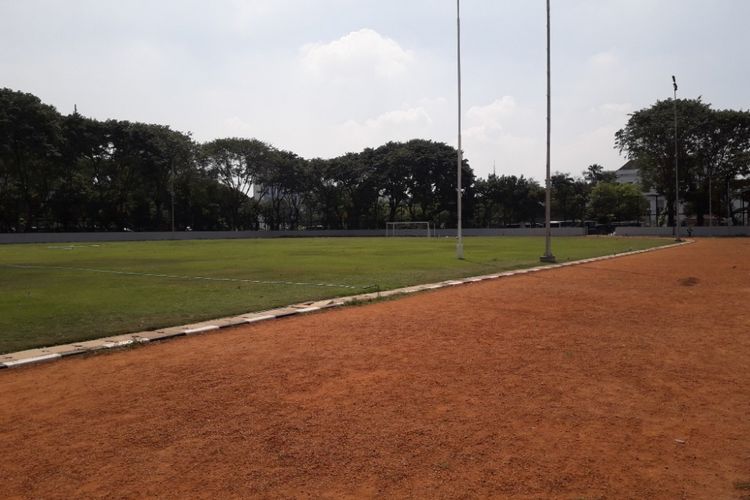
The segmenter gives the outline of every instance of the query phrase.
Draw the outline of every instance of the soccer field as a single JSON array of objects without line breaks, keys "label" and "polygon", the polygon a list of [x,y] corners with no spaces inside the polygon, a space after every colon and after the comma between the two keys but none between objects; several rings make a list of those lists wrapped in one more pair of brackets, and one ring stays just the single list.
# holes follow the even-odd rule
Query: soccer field
[{"label": "soccer field", "polygon": [[[466,260],[455,259],[455,240],[448,238],[339,238],[185,241],[16,245],[0,245],[0,353],[193,322],[306,301],[406,286],[538,265],[538,258],[543,250],[543,239],[530,237],[478,237],[465,239]],[[668,239],[589,237],[554,239],[554,253],[561,262],[669,244]]]}]

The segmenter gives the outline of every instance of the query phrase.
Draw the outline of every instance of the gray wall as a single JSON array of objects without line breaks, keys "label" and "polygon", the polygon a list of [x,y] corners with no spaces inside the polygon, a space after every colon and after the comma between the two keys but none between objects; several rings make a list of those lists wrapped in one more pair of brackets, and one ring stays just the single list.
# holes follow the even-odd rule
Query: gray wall
[{"label": "gray wall", "polygon": [[[545,228],[475,228],[473,229],[464,229],[462,233],[466,236],[545,236]],[[585,228],[566,227],[564,228],[552,228],[552,236],[583,236],[587,234]],[[456,229],[450,230],[437,230],[438,236],[456,236]]]},{"label": "gray wall", "polygon": [[[86,233],[0,233],[0,244],[29,243],[60,243],[93,242],[147,241],[170,240],[236,239],[299,237],[378,237],[385,236],[385,230],[322,230],[300,231],[203,231],[181,232],[108,232]],[[467,236],[544,236],[544,228],[522,229],[514,228],[512,229],[464,229],[463,234]],[[555,236],[580,236],[585,234],[584,228],[554,228],[551,233]],[[423,236],[426,230],[399,230],[397,234],[407,236]],[[437,237],[455,237],[456,229],[437,229]]]},{"label": "gray wall", "polygon": [[[712,227],[702,226],[691,228],[691,236],[696,237],[717,237],[740,236],[750,236],[750,226],[716,226]],[[618,227],[616,230],[616,235],[621,236],[674,236],[674,231],[672,227]],[[680,233],[684,238],[688,236],[688,228],[682,227]]]},{"label": "gray wall", "polygon": [[[37,243],[111,242],[133,241],[238,239],[301,237],[380,237],[385,235],[385,230],[312,230],[308,231],[203,231],[181,232],[108,232],[86,233],[0,233],[0,244]],[[463,230],[464,236],[544,236],[544,228],[475,228]],[[692,227],[692,237],[750,236],[750,226],[719,226],[715,227]],[[668,237],[673,236],[673,227],[618,227],[615,234],[619,236],[655,236]],[[586,235],[585,228],[552,228],[552,236],[582,236]],[[397,231],[399,236],[424,236],[425,229],[405,229]],[[438,229],[435,234],[439,237],[455,237],[456,229]],[[687,228],[682,228],[681,235],[688,236]]]}]

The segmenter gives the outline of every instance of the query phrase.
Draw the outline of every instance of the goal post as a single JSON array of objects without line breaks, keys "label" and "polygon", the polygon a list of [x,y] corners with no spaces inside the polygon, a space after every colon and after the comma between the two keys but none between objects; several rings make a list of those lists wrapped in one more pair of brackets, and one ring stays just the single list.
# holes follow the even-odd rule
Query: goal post
[{"label": "goal post", "polygon": [[421,221],[401,222],[391,221],[386,223],[386,237],[404,236],[431,237],[435,237],[435,224],[427,221]]}]

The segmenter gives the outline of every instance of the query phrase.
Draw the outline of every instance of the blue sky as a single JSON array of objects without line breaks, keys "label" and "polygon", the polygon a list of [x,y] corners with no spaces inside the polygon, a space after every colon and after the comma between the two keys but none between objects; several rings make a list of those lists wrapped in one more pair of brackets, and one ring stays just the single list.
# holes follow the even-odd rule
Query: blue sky
[{"label": "blue sky", "polygon": [[[0,0],[0,86],[31,92],[68,114],[75,103],[83,115],[167,124],[202,141],[225,136],[255,137],[307,157],[330,157],[391,141],[420,137],[456,144],[455,0],[217,0],[210,2],[190,0],[115,1],[103,0]],[[625,161],[613,148],[613,133],[625,124],[629,113],[671,96],[671,74],[677,75],[681,97],[702,97],[718,108],[750,109],[750,67],[748,63],[750,0],[552,0],[553,141],[552,169],[577,175],[593,162],[615,170]],[[545,131],[545,0],[462,0],[464,151],[476,173],[484,177],[496,166],[497,173],[543,178]]]}]

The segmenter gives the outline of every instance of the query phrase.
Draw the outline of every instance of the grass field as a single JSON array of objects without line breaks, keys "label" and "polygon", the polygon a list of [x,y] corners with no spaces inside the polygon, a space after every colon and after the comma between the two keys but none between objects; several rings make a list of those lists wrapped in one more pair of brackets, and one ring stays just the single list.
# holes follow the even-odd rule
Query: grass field
[{"label": "grass field", "polygon": [[[453,239],[397,238],[345,238],[139,242],[82,244],[3,245],[0,250],[0,353],[162,327],[270,308],[308,300],[361,293],[537,265],[544,246],[541,238],[477,237],[465,239],[466,261],[455,260]],[[665,239],[590,237],[586,238],[555,238],[553,250],[560,262],[657,246],[670,242]]]}]

